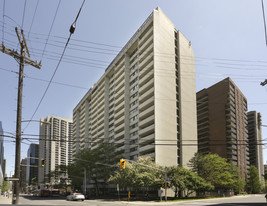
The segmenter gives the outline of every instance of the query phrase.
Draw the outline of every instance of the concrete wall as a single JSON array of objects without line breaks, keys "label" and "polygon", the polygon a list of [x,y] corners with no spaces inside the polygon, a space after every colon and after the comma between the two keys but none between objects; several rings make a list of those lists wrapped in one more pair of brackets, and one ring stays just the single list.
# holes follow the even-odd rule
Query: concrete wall
[{"label": "concrete wall", "polygon": [[[182,33],[178,31],[179,60],[180,92],[180,119],[181,141],[183,146],[181,148],[181,166],[186,167],[189,161],[194,155],[197,151],[197,123],[196,100],[196,87],[195,74],[194,53],[191,46],[191,42],[186,39]],[[191,146],[185,146],[189,144]]]},{"label": "concrete wall", "polygon": [[[174,38],[175,40],[174,31],[174,25],[162,11],[158,7],[158,10],[154,10],[154,74],[155,96],[155,162],[161,165],[166,166],[170,166],[177,165],[177,148],[176,144],[177,138],[177,129],[176,106],[176,87],[175,64],[175,55]],[[175,144],[172,146],[168,146],[156,145],[159,144],[171,144]]]}]

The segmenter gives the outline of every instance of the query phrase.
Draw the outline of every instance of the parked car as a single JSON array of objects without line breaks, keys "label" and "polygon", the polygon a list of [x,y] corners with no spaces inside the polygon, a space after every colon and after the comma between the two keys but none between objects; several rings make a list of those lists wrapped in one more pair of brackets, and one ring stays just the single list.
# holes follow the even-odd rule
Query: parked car
[{"label": "parked car", "polygon": [[67,201],[71,200],[69,201],[78,200],[76,201],[80,200],[84,201],[85,200],[85,196],[83,194],[79,193],[73,193],[69,195],[68,195],[66,199]]}]

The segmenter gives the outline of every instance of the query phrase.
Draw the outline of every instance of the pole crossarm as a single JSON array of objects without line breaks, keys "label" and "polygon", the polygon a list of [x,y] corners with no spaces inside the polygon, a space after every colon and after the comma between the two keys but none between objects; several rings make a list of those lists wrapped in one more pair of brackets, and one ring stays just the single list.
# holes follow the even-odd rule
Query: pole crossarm
[{"label": "pole crossarm", "polygon": [[[0,50],[4,53],[8,55],[13,57],[14,58],[18,61],[20,60],[21,56],[18,52],[10,49],[6,47],[2,44],[0,46]],[[24,57],[24,64],[26,64],[30,65],[39,69],[41,68],[41,63],[39,63],[36,61],[34,61],[26,57]]]}]

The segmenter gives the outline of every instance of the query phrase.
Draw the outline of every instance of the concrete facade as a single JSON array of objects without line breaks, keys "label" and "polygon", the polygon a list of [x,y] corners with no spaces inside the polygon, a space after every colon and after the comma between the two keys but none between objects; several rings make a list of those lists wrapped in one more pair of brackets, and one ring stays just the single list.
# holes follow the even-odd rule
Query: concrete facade
[{"label": "concrete facade", "polygon": [[259,173],[260,180],[263,184],[264,182],[264,163],[263,159],[262,132],[262,121],[261,114],[256,112],[257,111],[251,111],[247,113],[248,119],[248,129],[249,149],[249,155],[250,165],[253,165],[258,169]]},{"label": "concrete facade", "polygon": [[247,143],[248,143],[247,116],[247,102],[246,98],[230,78],[226,78],[218,83],[206,89],[201,90],[197,94],[197,107],[198,129],[198,152],[204,154],[210,153],[215,153],[222,157],[227,159],[237,165],[240,170],[243,179],[247,179],[247,172],[249,165],[249,153]]},{"label": "concrete facade", "polygon": [[[160,9],[156,8],[119,53],[106,70],[104,74],[98,81],[87,93],[74,109],[73,114],[73,135],[75,144],[73,144],[73,155],[81,150],[94,148],[103,141],[113,143],[117,146],[117,150],[124,150],[124,159],[137,160],[139,156],[151,156],[156,163],[165,166],[180,165],[186,167],[188,162],[197,151],[197,145],[189,146],[184,146],[188,140],[197,142],[196,102],[194,54],[191,46],[191,42],[186,39],[181,32],[176,30],[170,19]],[[188,59],[182,57],[187,55]]]},{"label": "concrete facade", "polygon": [[[39,164],[38,181],[38,185],[43,185],[45,178],[51,172],[55,170],[57,166],[62,165],[68,165],[72,160],[72,152],[71,147],[72,147],[71,143],[72,139],[72,121],[71,119],[49,116],[48,117],[40,120],[40,126],[39,149]],[[43,158],[45,161],[45,167],[41,167],[41,161]]]}]

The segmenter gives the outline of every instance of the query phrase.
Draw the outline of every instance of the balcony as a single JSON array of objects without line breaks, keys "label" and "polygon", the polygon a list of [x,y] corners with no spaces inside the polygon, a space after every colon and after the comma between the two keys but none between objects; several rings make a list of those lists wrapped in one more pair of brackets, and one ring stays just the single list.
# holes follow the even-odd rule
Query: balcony
[{"label": "balcony", "polygon": [[237,155],[237,151],[235,150],[227,150],[227,154],[230,155]]},{"label": "balcony", "polygon": [[[151,38],[148,38],[146,42],[143,42],[145,43],[141,45],[139,49],[140,53],[144,53],[144,49],[145,51],[148,47],[150,50],[151,45],[153,48],[153,36],[149,37]],[[141,57],[140,58],[141,60]]]},{"label": "balcony", "polygon": [[152,143],[151,145],[141,146],[139,148],[139,152],[140,154],[149,153],[150,151],[150,153],[155,151],[155,147]]},{"label": "balcony", "polygon": [[154,98],[152,97],[151,98],[144,100],[143,99],[141,100],[140,98],[139,109],[140,112],[145,110],[150,107],[154,105]]},{"label": "balcony", "polygon": [[154,95],[154,87],[150,88],[148,86],[148,90],[145,90],[147,91],[143,90],[144,91],[146,92],[144,93],[143,94],[139,96],[140,101],[144,101],[146,99],[152,98]]},{"label": "balcony", "polygon": [[228,95],[227,99],[233,102],[235,102],[235,98],[231,95]]},{"label": "balcony", "polygon": [[140,79],[145,78],[146,74],[147,76],[149,72],[152,73],[154,72],[153,69],[154,62],[153,59],[152,59],[149,64],[148,64],[142,69],[143,70],[139,72],[139,77]]},{"label": "balcony", "polygon": [[[151,51],[150,51],[144,52],[146,53],[142,56],[141,54],[142,58],[144,55],[145,59],[142,61],[140,61],[139,68],[140,71],[143,71],[143,68],[147,66],[149,63],[153,61],[153,55],[152,55],[153,53],[151,48]],[[154,47],[150,47],[152,48]],[[151,52],[151,55],[150,53]]]},{"label": "balcony", "polygon": [[147,144],[148,142],[155,141],[155,134],[153,133],[154,134],[150,134],[146,136],[142,137],[140,136],[139,144],[142,145],[143,144]]},{"label": "balcony", "polygon": [[232,160],[237,161],[237,156],[235,155],[228,155],[227,158],[228,159]]},{"label": "balcony", "polygon": [[153,113],[154,115],[154,107],[150,107],[145,110],[139,113],[139,119],[142,120],[152,115]]},{"label": "balcony", "polygon": [[147,118],[140,121],[139,122],[139,128],[142,129],[148,126],[149,125],[154,124],[154,120],[155,118],[154,114],[152,115]]},{"label": "balcony", "polygon": [[115,132],[114,140],[115,139],[117,141],[123,138],[124,138],[125,131],[124,130],[118,133]]},{"label": "balcony", "polygon": [[227,144],[237,144],[237,143],[236,139],[228,137],[227,138]]},{"label": "balcony", "polygon": [[123,123],[124,123],[125,118],[124,115],[119,118],[120,119],[115,119],[114,123],[115,127]]},{"label": "balcony", "polygon": [[147,41],[148,38],[153,35],[153,27],[152,27],[145,33],[144,37],[143,35],[139,41],[140,45],[141,45],[146,41]]},{"label": "balcony", "polygon": [[125,86],[124,81],[125,80],[121,81],[115,86],[115,89],[116,93],[119,93],[122,88],[124,88],[124,84]]},{"label": "balcony", "polygon": [[149,134],[154,133],[155,127],[155,125],[153,124],[140,130],[139,133],[140,136],[145,136]]}]

